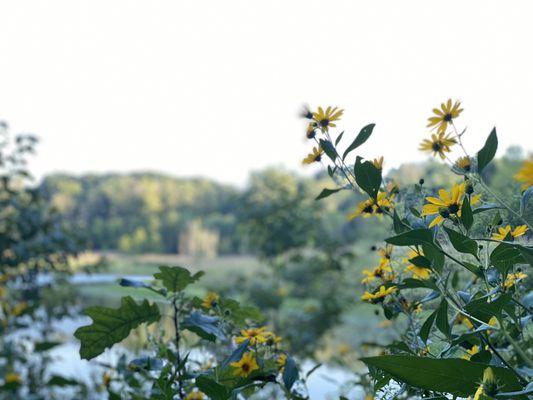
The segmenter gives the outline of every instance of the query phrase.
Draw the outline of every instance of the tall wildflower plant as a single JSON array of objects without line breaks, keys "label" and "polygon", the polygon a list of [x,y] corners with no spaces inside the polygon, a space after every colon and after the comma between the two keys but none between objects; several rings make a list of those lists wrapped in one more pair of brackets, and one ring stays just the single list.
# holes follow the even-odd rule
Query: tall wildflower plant
[{"label": "tall wildflower plant", "polygon": [[419,149],[443,160],[442,169],[449,168],[457,175],[457,181],[451,188],[441,188],[436,191],[424,188],[422,181],[413,185],[420,195],[417,204],[406,204],[405,191],[383,175],[383,157],[367,160],[352,154],[369,140],[375,129],[375,124],[366,125],[349,143],[344,132],[338,133],[335,129],[344,111],[336,107],[305,109],[302,115],[307,121],[306,137],[314,142],[311,153],[302,160],[304,164],[323,163],[336,186],[323,189],[316,199],[320,200],[345,189],[364,194],[367,198],[355,205],[347,219],[373,218],[382,223],[390,224],[390,237],[384,239],[378,266],[363,270],[362,282],[366,290],[359,295],[360,300],[380,307],[389,321],[402,321],[401,340],[385,344],[381,355],[363,358],[374,385],[373,392],[367,395],[379,398],[413,397],[426,398],[488,398],[527,399],[533,392],[531,381],[533,375],[532,296],[527,280],[528,269],[533,265],[533,251],[530,238],[533,223],[525,211],[533,192],[533,160],[527,160],[515,176],[520,208],[515,210],[511,205],[518,202],[500,196],[486,183],[483,173],[496,155],[498,144],[496,129],[492,130],[478,153],[470,153],[462,142],[467,130],[458,128],[457,122],[463,111],[460,101],[449,100],[435,109],[427,124],[431,135],[420,144]]}]

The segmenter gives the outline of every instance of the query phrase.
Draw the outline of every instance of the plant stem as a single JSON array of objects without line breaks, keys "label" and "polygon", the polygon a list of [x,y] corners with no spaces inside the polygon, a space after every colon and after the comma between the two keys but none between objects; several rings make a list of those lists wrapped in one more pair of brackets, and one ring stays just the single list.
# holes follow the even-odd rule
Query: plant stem
[{"label": "plant stem", "polygon": [[478,183],[482,186],[484,190],[488,193],[502,206],[510,213],[525,223],[531,232],[533,230],[533,226],[521,215],[513,209],[506,203],[495,194],[484,181],[482,177],[478,174],[478,180],[477,178]]},{"label": "plant stem", "polygon": [[183,389],[182,378],[181,380],[182,374],[182,370],[180,350],[180,342],[181,338],[179,326],[179,318],[180,310],[178,306],[178,300],[175,296],[172,303],[174,311],[173,319],[175,331],[176,358],[177,367],[178,385],[178,393],[179,399],[183,399],[185,395]]},{"label": "plant stem", "polygon": [[505,337],[511,344],[515,350],[519,355],[526,363],[530,368],[533,368],[533,362],[528,356],[519,346],[516,342],[508,333],[505,329],[501,329]]}]

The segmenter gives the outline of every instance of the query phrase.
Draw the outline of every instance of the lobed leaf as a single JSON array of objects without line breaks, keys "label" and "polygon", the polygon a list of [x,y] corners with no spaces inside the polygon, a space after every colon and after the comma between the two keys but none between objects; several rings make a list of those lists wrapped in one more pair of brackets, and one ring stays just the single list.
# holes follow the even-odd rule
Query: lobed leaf
[{"label": "lobed leaf", "polygon": [[160,266],[159,268],[160,272],[153,274],[154,278],[162,281],[163,286],[169,291],[175,293],[179,292],[183,290],[189,285],[197,281],[204,274],[203,270],[193,275],[191,275],[190,271],[182,267],[177,266],[173,267],[169,266]]},{"label": "lobed leaf", "polygon": [[120,307],[117,309],[95,306],[85,310],[85,314],[89,316],[94,322],[90,325],[81,327],[73,334],[81,342],[80,353],[81,358],[89,360],[103,353],[105,349],[110,347],[126,338],[129,334],[131,330],[143,323],[152,324],[160,319],[160,313],[157,305],[151,304],[146,300],[138,304],[129,296],[122,298]]}]

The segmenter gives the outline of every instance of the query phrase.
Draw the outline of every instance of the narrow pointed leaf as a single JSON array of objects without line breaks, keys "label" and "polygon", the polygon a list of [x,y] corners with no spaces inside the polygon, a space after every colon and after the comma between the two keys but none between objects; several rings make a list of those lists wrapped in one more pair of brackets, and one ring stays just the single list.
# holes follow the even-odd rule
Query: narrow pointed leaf
[{"label": "narrow pointed leaf", "polygon": [[483,169],[487,166],[494,157],[496,153],[498,145],[498,141],[495,127],[493,128],[486,141],[483,147],[477,154],[477,163],[478,173],[481,173]]},{"label": "narrow pointed leaf", "polygon": [[371,135],[373,130],[375,126],[375,124],[369,124],[361,129],[361,130],[354,140],[351,144],[345,151],[342,158],[344,160],[349,153],[357,148],[366,142]]}]

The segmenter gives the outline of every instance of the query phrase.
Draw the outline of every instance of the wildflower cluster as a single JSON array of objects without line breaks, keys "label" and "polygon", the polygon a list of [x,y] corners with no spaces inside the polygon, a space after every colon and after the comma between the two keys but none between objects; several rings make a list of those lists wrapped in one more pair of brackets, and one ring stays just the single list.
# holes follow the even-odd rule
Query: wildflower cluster
[{"label": "wildflower cluster", "polygon": [[[305,379],[300,379],[298,368],[294,360],[283,348],[282,338],[277,335],[263,323],[264,319],[256,308],[242,305],[213,291],[209,292],[202,298],[190,295],[187,288],[203,276],[202,271],[192,275],[186,268],[161,266],[150,284],[123,279],[119,282],[123,286],[148,289],[169,305],[172,311],[174,341],[164,340],[164,332],[159,336],[154,336],[155,350],[154,356],[131,360],[127,371],[115,370],[119,377],[113,378],[108,374],[104,375],[102,387],[114,398],[119,398],[118,391],[122,392],[122,396],[139,398],[141,387],[151,388],[143,395],[147,398],[159,398],[162,381],[169,397],[187,400],[236,398],[243,394],[250,395],[268,383],[277,384],[278,392],[289,398],[301,398],[305,393]],[[125,338],[130,330],[143,323],[149,325],[158,321],[163,316],[156,302],[151,304],[146,300],[138,304],[130,297],[124,297],[118,310],[95,306],[86,311],[93,320],[92,324],[79,328],[74,335],[81,343],[80,354],[82,358],[91,359]],[[192,342],[196,341],[195,348],[202,349],[203,360],[193,360],[187,347]]]},{"label": "wildflower cluster", "polygon": [[[367,196],[347,218],[378,216],[391,222],[391,235],[379,250],[377,265],[362,271],[364,290],[361,300],[381,307],[389,325],[396,320],[400,340],[388,345],[384,343],[382,355],[361,359],[369,366],[369,374],[375,384],[374,396],[395,391],[388,380],[402,383],[401,390],[392,396],[405,395],[438,398],[450,396],[480,400],[498,397],[528,398],[533,363],[530,323],[532,317],[530,284],[525,270],[533,265],[533,248],[530,241],[532,225],[531,216],[526,211],[533,196],[533,163],[531,159],[526,160],[514,176],[521,196],[519,210],[512,207],[509,199],[502,199],[487,183],[483,171],[496,155],[498,141],[495,129],[491,132],[482,148],[474,155],[469,154],[462,140],[467,131],[457,128],[457,121],[463,111],[460,101],[448,100],[433,110],[433,115],[429,118],[430,138],[422,140],[419,149],[439,158],[458,178],[449,188],[431,188],[421,182],[413,188],[399,188],[383,175],[383,158],[366,161],[357,156],[352,168],[346,164],[347,155],[368,140],[375,125],[370,124],[362,130],[344,152],[339,151],[342,134],[333,142],[331,129],[317,129],[326,136],[317,141],[334,165],[328,167],[328,173],[339,186],[322,190],[318,200],[343,190],[353,190],[358,197],[363,191]],[[456,149],[463,153],[453,161],[449,158]]]}]

